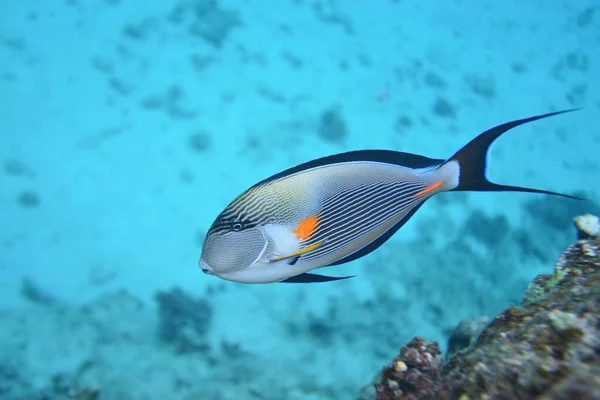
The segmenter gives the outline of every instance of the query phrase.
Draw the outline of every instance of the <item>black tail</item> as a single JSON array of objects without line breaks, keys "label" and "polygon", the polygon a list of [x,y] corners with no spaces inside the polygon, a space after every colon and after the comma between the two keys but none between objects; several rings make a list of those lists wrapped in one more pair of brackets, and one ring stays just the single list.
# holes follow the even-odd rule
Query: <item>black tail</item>
[{"label": "black tail", "polygon": [[526,123],[556,115],[569,112],[576,111],[576,109],[567,110],[549,113],[509,122],[500,125],[483,132],[462,148],[443,164],[453,161],[457,161],[460,167],[459,184],[453,191],[513,191],[539,193],[561,196],[569,198],[581,199],[577,197],[550,191],[514,186],[496,184],[489,181],[486,176],[487,157],[488,151],[492,143],[504,133],[513,128]]}]

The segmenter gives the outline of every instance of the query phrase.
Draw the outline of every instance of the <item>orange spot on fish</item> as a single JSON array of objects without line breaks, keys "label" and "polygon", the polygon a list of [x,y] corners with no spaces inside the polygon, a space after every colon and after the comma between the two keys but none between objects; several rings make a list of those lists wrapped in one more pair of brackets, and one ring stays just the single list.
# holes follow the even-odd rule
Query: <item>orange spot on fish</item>
[{"label": "orange spot on fish", "polygon": [[298,223],[297,227],[292,230],[296,235],[297,239],[303,241],[308,239],[312,236],[316,229],[318,225],[318,220],[316,216],[309,216]]},{"label": "orange spot on fish", "polygon": [[419,197],[427,193],[428,193],[442,185],[442,181],[438,181],[429,186],[415,194],[410,197],[413,198]]}]

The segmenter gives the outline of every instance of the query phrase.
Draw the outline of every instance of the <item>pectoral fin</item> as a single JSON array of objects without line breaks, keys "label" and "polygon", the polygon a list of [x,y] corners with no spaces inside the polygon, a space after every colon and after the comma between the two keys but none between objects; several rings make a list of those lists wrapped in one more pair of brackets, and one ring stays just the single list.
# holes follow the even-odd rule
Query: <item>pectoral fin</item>
[{"label": "pectoral fin", "polygon": [[336,277],[322,275],[307,273],[302,273],[304,274],[297,275],[282,281],[286,283],[304,283],[325,282],[334,281],[348,279],[354,277],[355,275],[352,276]]}]

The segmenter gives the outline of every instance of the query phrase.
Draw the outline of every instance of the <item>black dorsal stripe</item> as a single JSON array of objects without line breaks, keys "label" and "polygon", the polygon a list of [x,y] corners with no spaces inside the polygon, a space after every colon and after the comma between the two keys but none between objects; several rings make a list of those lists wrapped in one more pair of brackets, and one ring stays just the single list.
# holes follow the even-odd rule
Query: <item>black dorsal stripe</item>
[{"label": "black dorsal stripe", "polygon": [[445,161],[444,159],[435,159],[410,153],[401,152],[390,150],[357,150],[324,157],[309,161],[291,168],[285,170],[261,181],[253,186],[257,186],[295,173],[322,166],[348,162],[357,162],[362,161],[379,162],[408,167],[409,168],[425,168],[439,165]]}]

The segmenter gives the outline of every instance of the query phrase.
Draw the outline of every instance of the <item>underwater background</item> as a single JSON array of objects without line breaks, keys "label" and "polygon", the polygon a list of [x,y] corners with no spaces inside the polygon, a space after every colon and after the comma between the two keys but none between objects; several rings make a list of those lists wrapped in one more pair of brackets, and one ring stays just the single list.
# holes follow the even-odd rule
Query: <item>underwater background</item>
[{"label": "underwater background", "polygon": [[[79,388],[98,387],[102,399],[353,399],[400,347],[416,334],[443,345],[460,320],[492,315],[519,300],[530,279],[548,270],[573,238],[570,219],[580,212],[597,212],[600,189],[600,6],[597,1],[365,1],[317,0],[239,1],[229,0],[153,1],[104,0],[0,1],[0,399],[66,398]],[[239,193],[265,177],[310,159],[350,150],[380,148],[446,158],[482,131],[509,120],[578,106],[583,110],[524,125],[506,134],[493,145],[488,173],[492,181],[578,194],[591,200],[586,202],[522,193],[444,193],[434,197],[382,248],[359,261],[323,270],[334,275],[359,275],[347,281],[307,285],[231,283],[203,274],[197,266],[204,234],[218,213]]]}]

